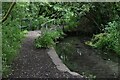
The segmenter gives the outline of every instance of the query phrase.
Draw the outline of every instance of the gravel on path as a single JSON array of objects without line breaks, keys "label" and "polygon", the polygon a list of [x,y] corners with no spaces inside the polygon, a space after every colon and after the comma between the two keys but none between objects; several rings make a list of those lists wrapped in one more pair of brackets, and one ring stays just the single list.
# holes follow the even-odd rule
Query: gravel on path
[{"label": "gravel on path", "polygon": [[66,72],[62,72],[57,69],[55,65],[52,61],[48,54],[47,53],[47,49],[36,49],[34,45],[34,39],[38,36],[39,36],[40,31],[30,31],[27,35],[25,39],[23,41],[20,51],[19,55],[17,55],[17,56],[13,62],[12,65],[12,71],[9,77],[12,78],[79,78],[81,77],[71,75],[70,73]]}]

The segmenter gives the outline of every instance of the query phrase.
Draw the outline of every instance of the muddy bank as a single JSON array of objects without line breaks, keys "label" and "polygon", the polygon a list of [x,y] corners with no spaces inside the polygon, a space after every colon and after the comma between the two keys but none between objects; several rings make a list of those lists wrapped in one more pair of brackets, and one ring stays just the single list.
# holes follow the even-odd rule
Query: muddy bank
[{"label": "muddy bank", "polygon": [[118,70],[119,64],[118,66],[119,60],[117,59],[119,59],[118,55],[114,54],[116,53],[110,52],[102,51],[95,49],[93,49],[93,48],[89,46],[84,44],[84,42],[90,40],[90,37],[80,36],[82,37],[74,37],[70,36],[66,38],[56,45],[56,49],[55,47],[57,53],[62,60],[71,71],[73,71],[77,72],[82,75],[92,78],[118,78],[116,77],[120,76]]}]

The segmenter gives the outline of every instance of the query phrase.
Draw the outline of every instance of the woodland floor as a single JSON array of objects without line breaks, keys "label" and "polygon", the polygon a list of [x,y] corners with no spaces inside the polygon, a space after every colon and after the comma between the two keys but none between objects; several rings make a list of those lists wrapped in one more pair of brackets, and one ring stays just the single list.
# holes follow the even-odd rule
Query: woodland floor
[{"label": "woodland floor", "polygon": [[72,75],[67,72],[62,72],[57,69],[55,65],[52,61],[48,54],[47,53],[47,49],[36,49],[34,45],[34,40],[37,36],[39,32],[40,31],[30,31],[26,37],[23,41],[22,46],[20,52],[20,53],[13,62],[12,65],[12,71],[10,75],[8,76],[11,78],[72,78],[76,77]]}]

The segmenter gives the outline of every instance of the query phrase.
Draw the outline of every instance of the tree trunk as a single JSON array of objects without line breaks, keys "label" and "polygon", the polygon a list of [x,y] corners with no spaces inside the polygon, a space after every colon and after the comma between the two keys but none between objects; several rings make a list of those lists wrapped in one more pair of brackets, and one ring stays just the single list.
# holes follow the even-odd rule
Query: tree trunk
[{"label": "tree trunk", "polygon": [[13,2],[5,15],[2,20],[3,23],[5,20],[7,20],[8,17],[13,8],[16,3],[17,2]]}]

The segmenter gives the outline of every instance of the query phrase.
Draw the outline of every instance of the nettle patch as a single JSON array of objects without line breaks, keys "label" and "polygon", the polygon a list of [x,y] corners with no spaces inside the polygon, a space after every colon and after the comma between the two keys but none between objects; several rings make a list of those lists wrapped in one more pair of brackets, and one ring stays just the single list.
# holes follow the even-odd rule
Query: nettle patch
[{"label": "nettle patch", "polygon": [[114,22],[109,22],[108,25],[107,24],[104,30],[104,33],[99,33],[101,34],[94,35],[91,41],[88,41],[85,43],[96,48],[102,49],[106,50],[104,49],[108,50],[112,50],[119,54],[120,56],[120,53],[119,46],[120,48],[119,43],[119,33],[120,35],[119,30],[120,22],[118,21],[112,21]]},{"label": "nettle patch", "polygon": [[58,39],[63,38],[63,35],[65,35],[61,29],[45,28],[42,28],[41,31],[42,31],[41,36],[40,36],[35,40],[35,44],[37,48],[48,48],[55,45],[56,44]]}]

